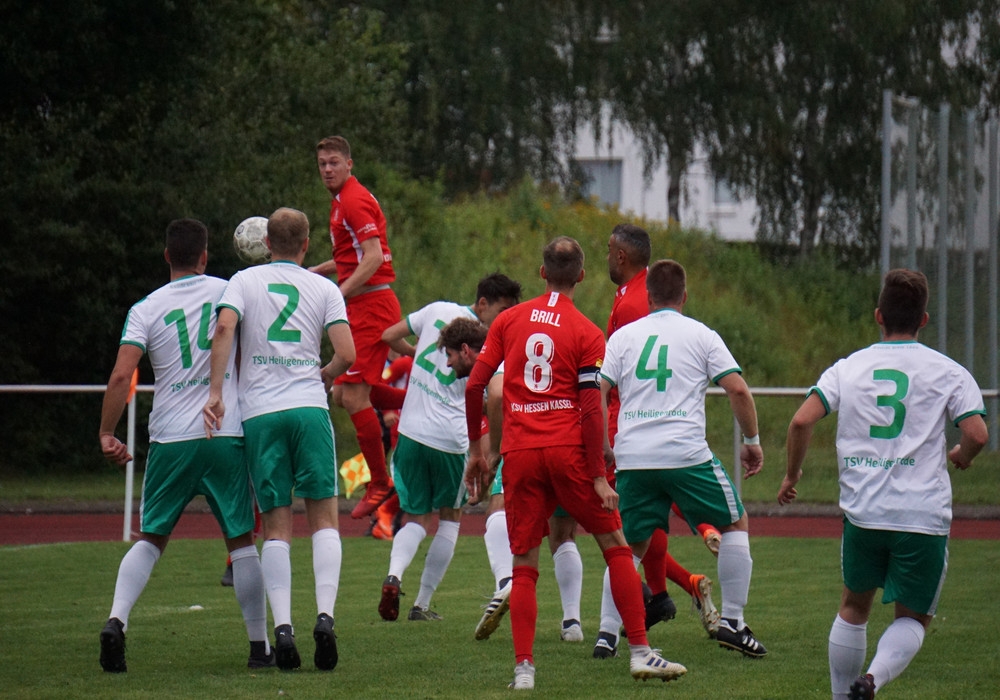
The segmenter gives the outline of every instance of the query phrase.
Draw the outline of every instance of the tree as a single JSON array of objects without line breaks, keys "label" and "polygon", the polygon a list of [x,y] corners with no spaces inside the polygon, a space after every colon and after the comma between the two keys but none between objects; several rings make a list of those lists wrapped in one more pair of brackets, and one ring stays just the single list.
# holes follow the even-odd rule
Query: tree
[{"label": "tree", "polygon": [[390,39],[405,43],[407,67],[400,95],[406,107],[406,161],[410,175],[421,179],[441,177],[449,193],[498,189],[516,184],[526,173],[542,180],[560,175],[560,156],[568,152],[573,126],[568,113],[574,98],[564,58],[564,2],[538,3],[521,0],[493,3],[441,3],[428,0],[384,0],[372,4],[383,11]]},{"label": "tree", "polygon": [[[0,346],[5,358],[0,383],[102,383],[113,365],[121,325],[129,305],[166,280],[162,235],[168,221],[185,215],[203,219],[210,227],[210,272],[227,276],[238,266],[229,240],[237,223],[251,214],[266,214],[282,204],[304,209],[323,231],[329,200],[315,173],[314,144],[335,130],[348,134],[375,169],[379,157],[393,158],[401,152],[397,100],[399,48],[381,37],[378,16],[362,9],[326,14],[314,3],[279,0],[243,3],[232,0],[149,0],[138,13],[131,2],[54,2],[1,8],[4,90],[0,98],[0,163],[6,176],[0,199],[5,216],[5,255],[0,258],[0,312],[5,320]],[[96,427],[100,398],[54,397],[40,401],[16,396],[0,405],[0,422],[21,440],[4,454],[3,465],[95,466],[101,460],[86,422],[65,422],[65,416],[89,415]],[[144,383],[153,379],[144,366]]]},{"label": "tree", "polygon": [[605,104],[612,120],[626,124],[641,143],[647,174],[663,161],[667,164],[668,178],[667,202],[669,219],[679,222],[682,175],[689,164],[699,135],[703,109],[701,92],[703,87],[701,44],[704,29],[700,21],[701,2],[626,2],[590,3],[598,7],[579,12],[573,48],[573,63],[577,68],[577,86],[587,94],[580,109],[600,132]]},{"label": "tree", "polygon": [[712,95],[704,130],[714,172],[757,200],[760,210],[758,239],[781,244],[796,243],[804,257],[820,242],[860,246],[871,260],[878,244],[879,120],[881,91],[886,88],[921,98],[929,104],[948,97],[966,103],[977,90],[946,58],[941,49],[947,45],[964,52],[980,3],[975,0],[889,0],[844,4],[809,0],[792,3],[721,1],[713,5],[709,24],[717,29],[705,34],[704,53]]}]

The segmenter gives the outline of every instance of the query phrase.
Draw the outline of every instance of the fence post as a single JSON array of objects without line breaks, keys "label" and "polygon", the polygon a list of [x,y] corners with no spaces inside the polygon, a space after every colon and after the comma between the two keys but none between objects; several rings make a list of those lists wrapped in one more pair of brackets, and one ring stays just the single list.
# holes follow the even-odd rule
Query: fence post
[{"label": "fence post", "polygon": [[[123,537],[123,541],[127,542],[131,541],[131,527],[134,481],[134,459],[130,459],[126,466]],[[135,455],[136,405],[136,390],[139,374],[137,368],[133,375],[129,395],[127,401],[128,408],[127,419],[127,447],[130,455]]]}]

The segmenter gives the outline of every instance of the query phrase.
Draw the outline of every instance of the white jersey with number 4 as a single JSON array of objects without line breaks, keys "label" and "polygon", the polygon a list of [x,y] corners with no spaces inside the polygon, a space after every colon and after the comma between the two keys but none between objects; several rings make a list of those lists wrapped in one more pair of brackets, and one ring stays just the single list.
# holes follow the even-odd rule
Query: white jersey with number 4
[{"label": "white jersey with number 4", "polygon": [[468,449],[468,439],[465,418],[465,389],[467,380],[457,378],[453,369],[447,366],[446,351],[437,348],[440,330],[455,318],[477,318],[470,307],[439,300],[407,316],[408,327],[418,338],[405,399],[400,414],[398,429],[400,434],[435,449],[454,454],[466,453]]},{"label": "white jersey with number 4", "polygon": [[709,382],[716,383],[727,374],[741,371],[721,337],[711,328],[672,309],[660,309],[617,330],[608,341],[601,372],[603,378],[618,387],[621,403],[614,451],[617,469],[650,469],[681,468],[703,463],[713,458],[706,439],[705,397]]},{"label": "white jersey with number 4", "polygon": [[851,522],[862,528],[948,535],[951,519],[951,485],[947,467],[945,421],[958,422],[972,414],[985,414],[983,395],[970,373],[955,361],[917,341],[876,343],[839,361],[823,373],[813,391],[821,398],[828,412],[838,412],[837,447],[840,481],[840,507]]},{"label": "white jersey with number 4", "polygon": [[[225,280],[205,275],[190,275],[175,280],[153,292],[135,304],[128,313],[120,343],[137,346],[149,355],[155,378],[153,404],[148,426],[151,442],[168,443],[205,437],[202,409],[208,397],[211,341],[215,328],[215,305],[227,284]],[[223,388],[223,401],[237,409],[225,415],[222,427],[216,434],[224,436],[242,436],[241,416],[237,406],[237,389],[234,368],[235,346],[228,359]]]},{"label": "white jersey with number 4", "polygon": [[278,261],[242,270],[233,276],[217,306],[233,309],[240,317],[240,405],[244,420],[265,414],[293,408],[312,407],[328,409],[329,405],[321,376],[321,339],[327,328],[334,323],[347,323],[345,302],[337,285],[328,278],[313,273],[292,262]]}]

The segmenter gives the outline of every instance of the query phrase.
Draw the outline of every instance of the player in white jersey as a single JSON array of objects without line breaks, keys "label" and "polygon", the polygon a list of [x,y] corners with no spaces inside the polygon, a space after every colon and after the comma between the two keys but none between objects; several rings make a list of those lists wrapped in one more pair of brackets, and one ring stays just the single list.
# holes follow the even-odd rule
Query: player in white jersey
[{"label": "player in white jersey", "polygon": [[[414,621],[439,620],[440,616],[429,609],[431,598],[442,579],[453,556],[460,526],[461,508],[466,496],[462,481],[468,446],[465,424],[465,379],[450,368],[446,352],[437,345],[441,329],[454,319],[467,318],[489,325],[500,312],[516,304],[520,296],[520,284],[500,273],[493,273],[479,281],[475,303],[468,306],[442,301],[431,303],[390,327],[383,333],[382,340],[400,353],[415,356],[398,425],[399,438],[391,459],[391,472],[400,501],[404,524],[394,536],[387,576],[383,583],[378,610],[383,619],[391,621],[398,618],[401,580],[426,535],[436,510],[439,514],[438,528],[427,553],[419,590],[407,618]],[[419,338],[415,347],[404,339],[412,334]]]},{"label": "player in white jersey", "polygon": [[[333,616],[339,582],[342,555],[336,498],[338,485],[332,426],[326,391],[335,378],[354,362],[355,352],[342,296],[335,283],[300,267],[308,248],[309,223],[304,213],[283,207],[269,217],[267,239],[273,262],[247,269],[234,275],[218,303],[218,320],[213,340],[210,394],[203,411],[205,431],[211,436],[227,419],[227,402],[224,395],[225,357],[233,350],[237,329],[241,354],[239,404],[243,419],[248,463],[261,513],[263,539],[261,563],[275,627],[275,651],[278,668],[289,670],[300,666],[291,619],[291,581],[292,495],[303,497],[312,539],[312,557],[318,615],[313,634],[316,645],[313,663],[321,670],[333,670],[338,660]],[[324,330],[330,339],[335,354],[329,363],[321,367],[320,346]]]},{"label": "player in white jersey", "polygon": [[676,502],[693,531],[702,523],[710,524],[722,533],[718,559],[718,579],[722,589],[721,619],[716,637],[719,645],[758,659],[768,653],[744,621],[752,569],[748,532],[748,517],[723,465],[715,457],[705,438],[705,395],[710,381],[725,389],[734,415],[744,435],[740,458],[746,479],[755,475],[763,468],[755,404],[740,369],[720,336],[702,323],[681,314],[687,299],[685,270],[678,262],[663,259],[650,266],[646,278],[650,315],[619,328],[608,340],[601,376],[604,401],[612,387],[618,387],[621,403],[614,451],[606,456],[617,464],[617,482],[624,533],[636,556],[641,558],[656,527],[668,530],[671,505]]},{"label": "player in white jersey", "polygon": [[[948,459],[959,469],[966,470],[987,441],[984,400],[975,380],[963,366],[916,341],[919,331],[927,322],[928,284],[923,273],[898,268],[886,274],[875,315],[883,340],[842,359],[822,374],[789,425],[787,443],[787,472],[777,496],[781,505],[794,501],[813,426],[830,412],[838,412],[836,445],[840,486],[840,506],[845,515],[841,557],[844,585],[840,607],[827,640],[833,698],[868,699],[899,675],[916,655],[935,612],[947,569],[947,545],[952,515]],[[866,656],[867,624],[877,590],[883,588],[883,603],[895,602],[895,619],[884,632],[867,672],[860,676]],[[945,424],[950,421],[960,429],[960,442],[947,451]]]},{"label": "player in white jersey", "polygon": [[[149,422],[150,445],[143,484],[139,539],[128,551],[120,564],[110,617],[100,635],[102,668],[108,672],[126,672],[125,633],[131,612],[186,505],[198,494],[205,496],[220,525],[233,562],[234,590],[243,614],[250,643],[249,668],[275,665],[266,634],[266,602],[259,558],[252,540],[253,502],[245,460],[239,410],[232,412],[220,426],[218,440],[206,441],[200,411],[207,396],[211,339],[215,323],[214,307],[227,282],[205,275],[208,231],[202,223],[188,218],[172,221],[167,227],[165,257],[170,267],[170,282],[135,304],[128,313],[117,358],[104,398],[99,436],[102,451],[108,459],[122,466],[132,459],[126,446],[113,434],[128,399],[131,378],[143,354],[148,354],[154,373],[154,397]],[[229,401],[236,399],[235,352],[221,358],[225,376],[220,388]]]}]

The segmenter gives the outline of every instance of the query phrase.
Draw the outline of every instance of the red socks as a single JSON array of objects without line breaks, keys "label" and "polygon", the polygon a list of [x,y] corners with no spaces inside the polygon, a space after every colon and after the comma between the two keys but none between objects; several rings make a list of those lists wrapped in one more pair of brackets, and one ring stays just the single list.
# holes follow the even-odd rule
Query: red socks
[{"label": "red socks", "polygon": [[533,644],[536,630],[537,614],[536,584],[539,574],[537,570],[529,566],[514,566],[512,572],[512,587],[510,597],[510,616],[514,650],[516,659],[515,664],[526,660],[533,663]]},{"label": "red socks", "polygon": [[[604,557],[609,569],[610,586],[615,605],[622,619],[630,645],[649,645],[645,627],[645,616],[640,579],[634,565],[631,549],[627,546],[615,546],[604,550]],[[511,603],[513,611],[513,599]]]},{"label": "red socks", "polygon": [[374,408],[368,407],[350,416],[356,430],[359,445],[370,472],[372,485],[387,486],[389,481],[385,455],[382,440],[382,428]]}]

